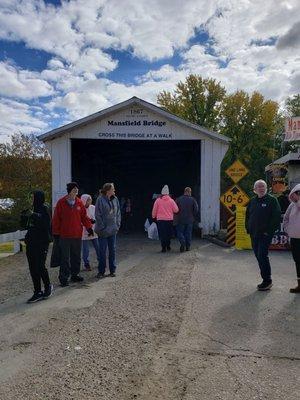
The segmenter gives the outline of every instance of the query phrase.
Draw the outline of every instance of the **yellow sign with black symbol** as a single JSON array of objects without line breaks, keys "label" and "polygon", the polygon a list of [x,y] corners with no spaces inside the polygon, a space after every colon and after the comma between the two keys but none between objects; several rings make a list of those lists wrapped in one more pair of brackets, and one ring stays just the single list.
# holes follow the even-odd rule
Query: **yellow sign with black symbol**
[{"label": "yellow sign with black symbol", "polygon": [[236,183],[242,179],[243,177],[247,175],[249,171],[245,165],[241,162],[238,160],[236,160],[225,172],[232,180],[235,184]]},{"label": "yellow sign with black symbol", "polygon": [[225,192],[220,198],[221,203],[228,209],[230,213],[234,214],[237,206],[244,206],[249,202],[249,198],[245,192],[237,185],[234,185]]}]

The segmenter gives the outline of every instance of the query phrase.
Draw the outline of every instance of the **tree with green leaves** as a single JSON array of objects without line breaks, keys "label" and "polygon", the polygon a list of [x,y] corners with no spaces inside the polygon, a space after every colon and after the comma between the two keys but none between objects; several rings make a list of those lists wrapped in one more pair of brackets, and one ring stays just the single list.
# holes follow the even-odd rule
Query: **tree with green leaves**
[{"label": "tree with green leaves", "polygon": [[31,205],[31,192],[36,189],[42,189],[45,193],[47,201],[51,201],[51,165],[50,156],[43,143],[39,141],[35,135],[14,134],[9,142],[0,144],[0,198],[11,198],[14,202],[12,208],[8,211],[0,213],[1,227],[6,226],[4,222],[3,218],[8,217],[11,225],[11,229],[17,229],[19,220],[20,211],[27,208]]},{"label": "tree with green leaves", "polygon": [[177,83],[174,93],[164,91],[158,94],[157,100],[159,104],[169,111],[189,121],[219,132],[227,136],[231,139],[228,151],[222,164],[222,183],[223,189],[230,184],[224,172],[231,163],[237,159],[241,160],[249,168],[250,172],[243,182],[244,189],[250,194],[254,180],[265,176],[264,167],[278,156],[278,146],[276,146],[276,136],[281,128],[282,120],[278,111],[278,103],[265,99],[258,91],[250,95],[243,91],[237,91],[233,94],[227,95],[224,87],[213,79],[205,79],[198,75],[189,75],[184,82]]},{"label": "tree with green leaves", "polygon": [[300,117],[300,94],[298,94],[291,97],[288,97],[285,103],[285,107],[286,113],[288,117]]},{"label": "tree with green leaves", "polygon": [[265,176],[265,166],[274,160],[277,156],[277,152],[275,146],[275,139],[278,128],[279,121],[278,116],[278,103],[270,100],[266,100],[260,93],[256,92],[250,95],[243,91],[238,91],[234,93],[226,96],[223,102],[222,115],[222,127],[219,132],[231,138],[230,146],[222,164],[224,170],[228,168],[232,162],[239,158],[249,169],[249,173],[243,181],[243,187],[250,193],[254,181]]},{"label": "tree with green leaves", "polygon": [[189,75],[184,82],[179,82],[176,87],[174,93],[163,91],[157,95],[157,99],[158,103],[167,110],[191,122],[205,127],[209,129],[215,130],[218,128],[220,120],[221,107],[225,94],[225,90],[220,83],[213,79],[205,79],[198,75]]}]

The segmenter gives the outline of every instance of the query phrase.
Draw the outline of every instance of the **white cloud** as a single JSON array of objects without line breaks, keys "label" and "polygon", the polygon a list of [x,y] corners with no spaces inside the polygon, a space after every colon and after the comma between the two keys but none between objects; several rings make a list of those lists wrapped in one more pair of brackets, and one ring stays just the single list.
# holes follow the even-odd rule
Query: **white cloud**
[{"label": "white cloud", "polygon": [[97,73],[105,73],[114,70],[117,66],[118,63],[117,60],[113,60],[109,55],[104,53],[98,49],[89,48],[84,50],[79,59],[76,63],[74,68],[75,72],[80,73],[84,72]]},{"label": "white cloud", "polygon": [[189,39],[194,33],[194,29],[204,23],[213,13],[217,1],[187,0],[183,2],[179,0],[150,0],[146,1],[124,0],[120,4],[119,0],[92,0],[63,2],[61,7],[57,8],[45,4],[41,1],[29,0],[12,1],[12,4],[0,4],[0,37],[9,40],[23,40],[28,47],[42,50],[55,54],[69,62],[75,64],[80,61],[80,57],[86,45],[102,49],[112,47],[126,50],[131,49],[136,56],[151,60],[173,56],[174,49],[184,47]]},{"label": "white cloud", "polygon": [[10,97],[15,97],[23,99],[30,99],[39,97],[52,95],[54,93],[53,89],[50,84],[46,81],[40,78],[40,74],[38,73],[20,69],[8,62],[0,62],[0,95]]},{"label": "white cloud", "polygon": [[[139,0],[82,0],[64,1],[60,7],[55,7],[38,0],[2,0],[0,6],[0,38],[12,41],[23,41],[27,47],[48,52],[52,57],[45,70],[40,73],[23,70],[7,62],[0,64],[5,77],[0,82],[0,93],[4,96],[25,99],[53,94],[52,100],[44,106],[52,112],[63,109],[68,119],[76,119],[136,95],[154,103],[160,90],[173,90],[179,81],[183,81],[188,74],[195,73],[221,81],[229,92],[240,89],[251,92],[257,89],[267,97],[280,101],[299,90],[300,57],[297,52],[300,8],[299,0],[213,0],[209,1],[201,0]],[[175,51],[180,53],[183,62],[175,68],[168,59],[159,69],[149,71],[141,76],[132,76],[131,84],[110,81],[108,73],[118,68],[118,60],[109,54],[108,50],[118,50],[130,52],[132,56],[147,61],[159,60],[173,56]],[[51,113],[45,114],[43,109],[39,111],[29,107],[23,115],[26,130],[28,118],[49,120]],[[208,44],[188,44],[197,29],[205,29],[210,37]]]},{"label": "white cloud", "polygon": [[5,4],[0,6],[0,37],[4,39],[15,41],[24,41],[28,47],[46,51],[58,55],[71,62],[76,60],[79,55],[79,50],[84,44],[84,39],[83,35],[72,28],[73,18],[63,13],[61,9],[49,5],[45,6],[44,1],[26,0],[15,1],[12,4],[5,6]]},{"label": "white cloud", "polygon": [[34,117],[35,110],[28,105],[24,103],[11,100],[0,100],[0,119],[1,123],[0,132],[0,142],[7,141],[10,136],[14,133],[32,133],[36,134],[41,132],[45,130],[48,126],[38,115]]}]

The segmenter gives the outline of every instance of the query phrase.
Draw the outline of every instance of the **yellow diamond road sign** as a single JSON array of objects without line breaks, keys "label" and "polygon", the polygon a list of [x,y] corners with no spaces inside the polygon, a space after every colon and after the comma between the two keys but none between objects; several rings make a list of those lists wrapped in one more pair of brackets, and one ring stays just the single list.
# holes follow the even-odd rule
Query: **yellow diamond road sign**
[{"label": "yellow diamond road sign", "polygon": [[246,175],[248,174],[249,170],[238,160],[237,160],[224,172],[234,181],[232,182],[236,183],[240,180]]},{"label": "yellow diamond road sign", "polygon": [[244,206],[249,202],[249,198],[245,192],[237,185],[234,185],[225,192],[220,198],[221,203],[228,209],[230,213],[234,214],[237,206]]}]

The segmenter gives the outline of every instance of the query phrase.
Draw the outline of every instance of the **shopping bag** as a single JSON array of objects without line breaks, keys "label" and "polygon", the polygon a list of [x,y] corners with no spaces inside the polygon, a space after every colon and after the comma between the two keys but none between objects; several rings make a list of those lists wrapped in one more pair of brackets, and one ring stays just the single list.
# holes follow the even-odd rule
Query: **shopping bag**
[{"label": "shopping bag", "polygon": [[149,226],[148,231],[148,238],[151,239],[155,240],[159,240],[158,230],[157,228],[157,224],[154,222]]},{"label": "shopping bag", "polygon": [[61,254],[59,242],[59,237],[54,237],[53,240],[53,245],[51,257],[50,263],[50,267],[52,268],[59,267],[61,262]]},{"label": "shopping bag", "polygon": [[148,218],[147,218],[144,224],[144,228],[147,233],[150,226],[150,223]]}]

